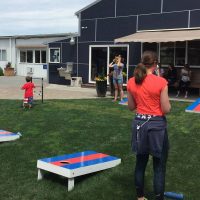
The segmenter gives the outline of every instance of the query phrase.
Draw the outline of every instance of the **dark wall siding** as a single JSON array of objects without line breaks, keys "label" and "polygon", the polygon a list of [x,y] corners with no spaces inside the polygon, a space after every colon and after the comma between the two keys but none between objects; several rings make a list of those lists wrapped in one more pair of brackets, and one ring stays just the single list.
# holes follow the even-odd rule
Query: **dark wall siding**
[{"label": "dark wall siding", "polygon": [[124,16],[131,15],[144,14],[153,13],[157,13],[161,12],[161,0],[117,0],[117,16]]},{"label": "dark wall siding", "polygon": [[146,30],[165,29],[170,29],[183,28],[187,28],[188,26],[188,12],[186,11],[184,12],[178,12],[158,14],[150,15],[143,15],[139,16],[139,24],[138,29],[141,30]]},{"label": "dark wall siding", "polygon": [[200,10],[196,11],[192,11],[191,13],[190,22],[190,27],[200,27]]},{"label": "dark wall siding", "polygon": [[97,24],[97,41],[112,41],[117,38],[120,37],[125,36],[132,33],[136,32],[136,17],[134,16],[130,17],[122,17],[118,18],[102,19],[98,19]]},{"label": "dark wall siding", "polygon": [[79,64],[79,69],[78,67],[79,72],[78,70],[78,76],[82,77],[83,84],[84,83],[88,83],[89,73],[89,64]]},{"label": "dark wall siding", "polygon": [[79,51],[78,49],[79,53],[79,63],[89,63],[89,43],[79,43],[79,49],[78,47]]},{"label": "dark wall siding", "polygon": [[81,34],[80,41],[94,41],[95,39],[95,20],[83,20],[85,21],[81,21]]},{"label": "dark wall siding", "polygon": [[200,9],[200,1],[198,0],[163,0],[163,10],[164,12],[173,11],[187,10],[196,9]]},{"label": "dark wall siding", "polygon": [[51,48],[60,48],[61,50],[61,43],[59,42],[52,42],[54,43],[50,43],[49,46]]},{"label": "dark wall siding", "polygon": [[94,5],[81,13],[81,19],[88,19],[99,18],[114,17],[115,15],[115,0],[102,0],[102,1]]},{"label": "dark wall siding", "polygon": [[129,65],[135,65],[139,63],[141,58],[141,43],[130,43],[129,46]]},{"label": "dark wall siding", "polygon": [[76,56],[77,49],[77,45],[73,45],[73,46],[68,43],[62,43],[62,61],[61,61],[62,63],[71,62],[76,62],[77,57]]}]

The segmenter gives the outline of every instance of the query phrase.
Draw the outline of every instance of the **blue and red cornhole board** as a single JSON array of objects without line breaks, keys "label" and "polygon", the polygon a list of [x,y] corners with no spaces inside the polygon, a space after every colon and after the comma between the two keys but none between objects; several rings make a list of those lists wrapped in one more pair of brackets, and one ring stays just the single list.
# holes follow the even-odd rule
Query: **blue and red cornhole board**
[{"label": "blue and red cornhole board", "polygon": [[128,98],[125,98],[118,103],[121,105],[128,105]]},{"label": "blue and red cornhole board", "polygon": [[38,175],[38,180],[40,180],[44,177],[42,171],[46,171],[54,173],[65,177],[68,178],[68,191],[71,191],[74,187],[74,178],[83,175],[89,174],[95,172],[100,171],[114,167],[120,164],[122,159],[102,153],[100,153],[93,151],[83,151],[85,152],[80,152],[76,153],[63,155],[54,157],[40,159],[37,161]]},{"label": "blue and red cornhole board", "polygon": [[0,130],[0,142],[3,142],[15,140],[20,138],[21,134],[19,132],[17,133],[13,133],[8,131],[2,130]]},{"label": "blue and red cornhole board", "polygon": [[200,99],[199,97],[196,101],[189,106],[187,107],[185,111],[188,112],[200,113]]}]

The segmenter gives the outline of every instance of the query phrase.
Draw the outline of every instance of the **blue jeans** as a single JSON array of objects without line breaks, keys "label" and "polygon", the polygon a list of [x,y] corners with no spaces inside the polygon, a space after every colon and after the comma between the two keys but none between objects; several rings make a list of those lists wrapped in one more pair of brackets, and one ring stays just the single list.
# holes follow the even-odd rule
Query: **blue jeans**
[{"label": "blue jeans", "polygon": [[[153,163],[154,179],[153,177],[154,192],[156,196],[156,200],[164,200],[165,179],[166,168],[166,164],[168,155],[168,140],[165,138],[162,151],[161,158],[153,157]],[[138,154],[136,158],[135,175],[135,183],[137,195],[138,198],[144,196],[144,180],[145,170],[148,162],[149,156],[149,154]]]}]

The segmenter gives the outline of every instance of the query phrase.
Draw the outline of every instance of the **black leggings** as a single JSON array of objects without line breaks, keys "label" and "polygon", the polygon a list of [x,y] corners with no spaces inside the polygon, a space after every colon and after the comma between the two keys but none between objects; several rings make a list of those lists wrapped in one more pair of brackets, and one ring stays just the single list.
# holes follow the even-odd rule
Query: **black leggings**
[{"label": "black leggings", "polygon": [[[165,181],[166,165],[168,154],[168,145],[164,142],[162,154],[160,158],[153,157],[153,161],[154,179],[153,177],[154,192],[156,196],[156,200],[164,200],[164,195]],[[144,180],[145,170],[148,162],[149,156],[148,154],[140,154],[142,155],[137,155],[136,159],[135,174],[135,183],[137,195],[138,198],[144,196]]]}]

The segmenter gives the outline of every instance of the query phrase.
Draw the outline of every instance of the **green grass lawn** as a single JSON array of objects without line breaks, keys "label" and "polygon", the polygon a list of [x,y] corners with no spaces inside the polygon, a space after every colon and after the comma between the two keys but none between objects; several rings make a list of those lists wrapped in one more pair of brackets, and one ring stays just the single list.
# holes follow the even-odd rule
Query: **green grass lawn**
[{"label": "green grass lawn", "polygon": [[[133,177],[133,173],[135,162],[135,156],[132,154],[130,146],[132,113],[128,110],[126,106],[121,106],[116,103],[112,103],[109,99],[99,99],[97,100],[57,100],[47,101],[43,104],[37,101],[37,105],[31,110],[23,110],[21,107],[21,101],[0,100],[0,129],[16,132],[20,131],[24,135],[21,139],[11,142],[0,144],[0,199],[5,200],[71,200],[136,200]],[[190,104],[181,102],[172,102],[172,111],[167,117],[170,142],[170,152],[167,166],[166,187],[166,191],[174,191],[184,193],[186,200],[197,200],[200,196],[199,192],[200,180],[200,125],[199,114],[187,113],[183,110]],[[92,150],[105,153],[122,158],[122,164],[114,168],[93,174],[81,177],[75,178],[75,187],[73,191],[67,193],[67,179],[50,173],[45,173],[45,178],[41,181],[37,181],[37,159],[47,157],[83,151]],[[150,160],[146,173],[146,196],[151,200],[153,200],[152,193],[152,161]]]}]

